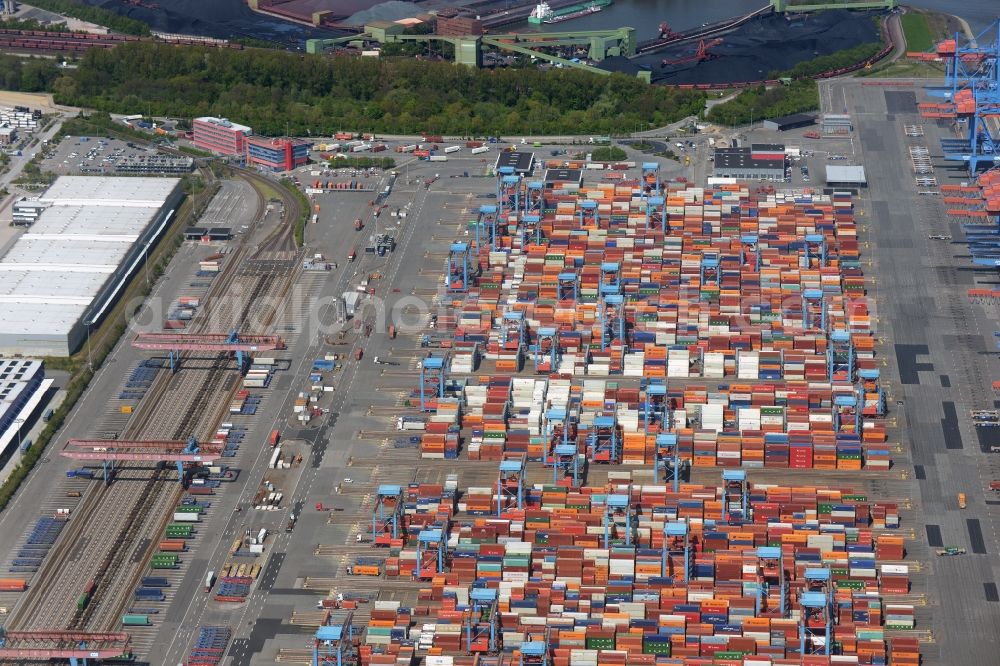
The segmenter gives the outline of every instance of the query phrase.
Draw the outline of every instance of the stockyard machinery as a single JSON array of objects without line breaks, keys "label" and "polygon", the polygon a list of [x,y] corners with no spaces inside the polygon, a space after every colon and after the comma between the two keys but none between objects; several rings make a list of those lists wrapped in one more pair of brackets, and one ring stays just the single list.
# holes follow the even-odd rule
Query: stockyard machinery
[{"label": "stockyard machinery", "polygon": [[250,354],[263,351],[285,350],[285,343],[280,337],[267,335],[256,335],[240,334],[237,330],[226,334],[215,333],[199,334],[166,332],[162,333],[140,333],[133,339],[132,346],[144,350],[167,351],[172,372],[177,372],[180,367],[180,355],[181,351],[204,352],[226,352],[235,354],[240,373],[244,374],[250,365]]},{"label": "stockyard machinery", "polygon": [[944,83],[943,87],[929,86],[926,90],[930,96],[952,99],[959,90],[967,88],[996,90],[1000,85],[1000,19],[999,19],[972,38],[968,38],[962,33],[956,32],[953,38],[938,42],[930,52],[911,52],[906,55],[914,59],[924,61],[944,61],[946,68]]}]

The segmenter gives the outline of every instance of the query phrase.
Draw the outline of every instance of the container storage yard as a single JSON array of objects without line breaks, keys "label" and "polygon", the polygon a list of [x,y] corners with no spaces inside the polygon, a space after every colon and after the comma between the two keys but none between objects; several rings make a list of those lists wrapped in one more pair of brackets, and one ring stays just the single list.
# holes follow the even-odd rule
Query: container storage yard
[{"label": "container storage yard", "polygon": [[[986,275],[958,272],[968,261],[939,241],[948,209],[972,226],[994,207],[996,180],[961,185],[930,159],[948,197],[918,197],[913,151],[950,131],[920,120],[914,91],[834,80],[821,87],[825,110],[847,111],[854,124],[847,134],[806,140],[801,162],[822,174],[823,156],[843,155],[868,169],[870,189],[815,188],[790,175],[785,183],[707,181],[707,147],[689,145],[693,166],[633,156],[616,164],[583,162],[542,143],[492,156],[451,149],[447,162],[429,163],[388,147],[403,162],[397,172],[368,173],[363,181],[300,173],[310,210],[291,197],[271,202],[262,177],[239,171],[206,212],[213,225],[246,230],[225,241],[188,241],[152,294],[165,305],[149,328],[129,334],[72,417],[47,466],[0,521],[12,544],[0,554],[0,607],[7,609],[0,659],[22,658],[40,645],[64,655],[82,631],[103,659],[127,653],[147,663],[483,666],[899,665],[989,663],[998,624],[992,483],[993,382],[1000,369],[973,332],[989,330],[995,293]],[[305,247],[295,248],[287,221],[307,214]],[[255,192],[256,211],[237,204]],[[747,142],[775,143],[757,132]],[[974,255],[990,255],[978,237]]]}]

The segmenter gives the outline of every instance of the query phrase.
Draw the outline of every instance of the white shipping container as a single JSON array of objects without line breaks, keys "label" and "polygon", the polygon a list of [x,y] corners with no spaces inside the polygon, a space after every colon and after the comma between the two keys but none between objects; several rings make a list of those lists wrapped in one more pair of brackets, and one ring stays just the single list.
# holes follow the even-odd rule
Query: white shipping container
[{"label": "white shipping container", "polygon": [[429,157],[429,161],[434,162],[444,162],[448,161],[447,155],[433,155]]},{"label": "white shipping container", "polygon": [[472,154],[482,154],[487,152],[490,150],[488,146],[480,146],[482,147],[473,148],[471,151]]},{"label": "white shipping container", "polygon": [[196,513],[180,512],[175,512],[173,515],[173,522],[200,522],[200,514]]},{"label": "white shipping container", "polygon": [[445,148],[444,147],[444,152],[449,154],[459,152],[461,149],[461,147],[456,145],[457,146],[449,146]]}]

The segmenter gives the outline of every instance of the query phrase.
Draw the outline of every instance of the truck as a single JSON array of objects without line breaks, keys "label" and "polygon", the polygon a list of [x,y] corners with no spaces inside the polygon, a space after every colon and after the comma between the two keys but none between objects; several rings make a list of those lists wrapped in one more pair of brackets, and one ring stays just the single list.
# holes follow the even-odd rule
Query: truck
[{"label": "truck", "polygon": [[461,151],[461,146],[453,145],[455,146],[449,146],[444,148],[444,152],[447,154],[455,153]]},{"label": "truck", "polygon": [[490,149],[489,146],[481,146],[470,149],[472,154],[481,154],[489,152]]},{"label": "truck", "polygon": [[269,443],[271,447],[275,447],[278,443],[280,439],[280,431],[276,429],[271,431],[269,438]]},{"label": "truck", "polygon": [[428,159],[432,162],[444,162],[448,161],[448,157],[445,155],[431,155]]},{"label": "truck", "polygon": [[288,522],[287,520],[285,531],[288,532],[292,532],[297,521],[297,517],[293,512],[289,517]]},{"label": "truck", "polygon": [[215,572],[211,570],[206,573],[204,588],[204,593],[210,593],[215,580]]},{"label": "truck", "polygon": [[967,507],[967,500],[966,495],[963,491],[963,493],[958,493],[958,502],[959,508],[964,509]]}]

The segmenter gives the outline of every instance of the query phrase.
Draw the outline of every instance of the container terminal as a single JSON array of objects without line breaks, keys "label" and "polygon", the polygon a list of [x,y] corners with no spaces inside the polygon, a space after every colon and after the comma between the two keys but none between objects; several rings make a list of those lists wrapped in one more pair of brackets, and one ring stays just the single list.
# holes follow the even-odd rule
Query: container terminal
[{"label": "container terminal", "polygon": [[[312,209],[304,248],[297,248],[289,228],[304,211],[259,174],[238,171],[204,213],[212,225],[244,231],[227,240],[186,242],[150,297],[165,305],[122,339],[18,496],[0,517],[6,539],[0,557],[4,662],[75,658],[111,662],[126,654],[139,663],[322,664],[904,664],[989,663],[1000,618],[997,591],[994,434],[993,269],[969,270],[990,253],[979,227],[995,222],[995,183],[945,159],[940,146],[956,147],[953,118],[924,118],[931,95],[913,81],[822,81],[822,111],[851,117],[843,132],[745,130],[740,145],[793,146],[785,182],[739,181],[710,175],[712,151],[703,135],[684,148],[690,165],[633,155],[617,165],[574,160],[543,140],[498,160],[499,144],[435,152],[382,175],[333,173],[321,188],[302,170]],[[868,187],[825,186],[825,164],[865,166]]]}]

